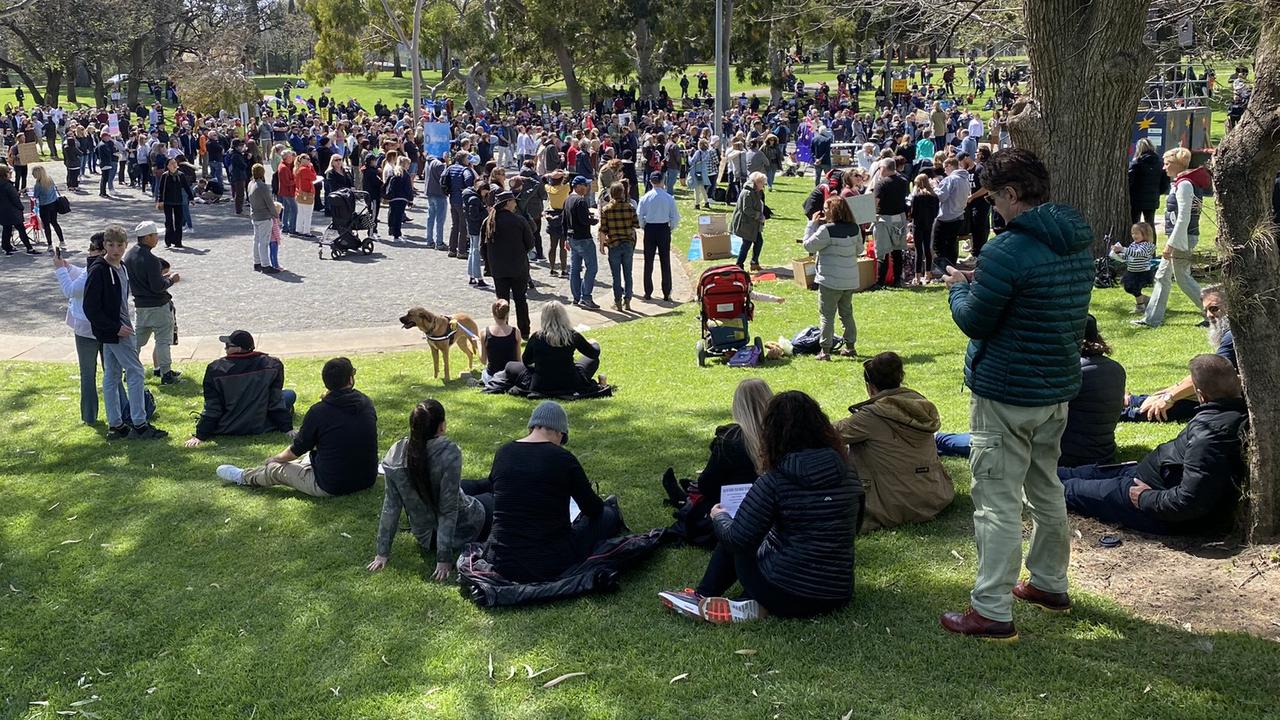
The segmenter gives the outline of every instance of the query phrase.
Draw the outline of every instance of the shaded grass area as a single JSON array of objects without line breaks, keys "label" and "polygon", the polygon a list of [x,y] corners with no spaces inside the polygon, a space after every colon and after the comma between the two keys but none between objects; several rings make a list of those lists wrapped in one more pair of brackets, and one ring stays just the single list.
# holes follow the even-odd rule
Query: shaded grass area
[{"label": "shaded grass area", "polygon": [[[282,435],[226,439],[193,451],[180,448],[200,405],[198,382],[159,388],[160,424],[174,434],[167,443],[103,443],[99,430],[79,426],[74,365],[0,363],[0,482],[0,718],[48,718],[96,695],[85,711],[120,718],[647,718],[852,717],[1259,718],[1280,702],[1273,677],[1280,647],[1239,633],[1203,636],[1138,620],[1103,597],[1079,594],[1074,615],[1053,618],[1019,605],[1015,613],[1024,640],[1018,646],[992,646],[950,637],[936,627],[939,612],[964,606],[975,569],[966,464],[947,460],[959,497],[937,522],[859,537],[856,598],[849,609],[815,621],[771,621],[725,629],[698,625],[662,611],[654,592],[695,582],[707,559],[698,549],[668,549],[625,577],[621,593],[535,608],[482,612],[459,597],[455,586],[431,583],[409,533],[398,536],[389,569],[373,576],[362,568],[373,555],[382,484],[358,496],[318,501],[279,489],[255,491],[222,486],[212,473],[218,462],[256,463],[287,443]],[[811,393],[834,418],[864,396],[857,362],[796,358],[750,370],[695,366],[698,317],[689,305],[670,315],[590,332],[604,346],[603,369],[621,389],[615,398],[569,405],[573,449],[602,493],[617,493],[633,530],[667,524],[658,477],[668,465],[689,476],[702,465],[714,425],[728,421],[732,389],[744,376]],[[431,379],[427,352],[355,357],[359,387],[376,401],[382,449],[405,433],[410,409],[428,395],[448,407],[450,436],[464,449],[464,478],[483,477],[498,446],[520,435],[533,404]],[[945,429],[964,429],[969,399],[960,382],[964,340],[949,320],[943,291],[932,289],[859,295],[854,302],[863,354],[895,349],[908,360],[907,383],[938,403]],[[1095,292],[1093,309],[1136,390],[1162,386],[1183,373],[1188,355],[1208,348],[1188,300],[1174,295],[1168,325],[1157,332],[1129,328],[1129,297],[1116,289]],[[785,281],[761,285],[788,298],[784,305],[760,305],[753,332],[772,339],[816,322],[816,295]],[[806,182],[790,179],[769,200],[783,218],[768,225],[764,260],[774,265],[791,259]],[[320,359],[289,359],[288,380],[304,408],[321,394]],[[1176,433],[1176,426],[1128,425],[1118,431],[1124,456],[1132,459]],[[543,681],[578,670],[589,674],[546,691]],[[678,243],[692,234],[693,215],[685,200]],[[525,665],[550,672],[529,681]],[[202,367],[189,363],[180,369],[198,378]]]}]

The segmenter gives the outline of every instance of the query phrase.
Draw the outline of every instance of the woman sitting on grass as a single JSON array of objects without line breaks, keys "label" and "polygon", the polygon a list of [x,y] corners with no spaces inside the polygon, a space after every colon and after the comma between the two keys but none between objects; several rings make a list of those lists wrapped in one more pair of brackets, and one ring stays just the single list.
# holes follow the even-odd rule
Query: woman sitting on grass
[{"label": "woman sitting on grass", "polygon": [[672,469],[668,469],[662,480],[670,503],[678,509],[672,530],[681,536],[687,543],[710,548],[715,546],[716,538],[709,514],[713,506],[720,504],[722,488],[727,485],[752,484],[759,474],[760,442],[763,419],[773,393],[766,381],[752,378],[741,381],[734,394],[731,413],[734,422],[717,427],[710,445],[710,458],[695,482],[683,481],[684,487],[678,482]]},{"label": "woman sitting on grass", "polygon": [[376,557],[366,566],[369,571],[380,571],[388,562],[394,537],[398,529],[402,510],[408,514],[410,527],[423,553],[430,552],[434,536],[437,560],[432,577],[439,581],[447,580],[465,543],[483,541],[488,535],[492,522],[494,502],[492,494],[482,490],[483,486],[461,482],[462,455],[459,447],[446,436],[446,420],[444,406],[432,398],[420,403],[410,414],[410,433],[390,448],[382,462],[386,479],[385,495],[378,531]]},{"label": "woman sitting on grass", "polygon": [[[861,485],[849,469],[845,445],[817,403],[801,391],[788,391],[773,397],[764,416],[760,459],[763,470],[733,516],[720,504],[712,508],[711,516],[719,542],[698,588],[659,593],[664,604],[680,614],[720,624],[753,620],[770,614],[786,617],[810,617],[841,608],[852,598],[854,557],[853,538],[862,501]],[[722,596],[737,581],[744,591],[735,600]]]},{"label": "woman sitting on grass", "polygon": [[[510,382],[543,396],[565,396],[577,393],[593,393],[606,383],[602,374],[598,384],[593,378],[600,366],[600,345],[594,341],[588,341],[571,326],[565,306],[553,300],[543,306],[540,329],[528,338],[522,356],[522,362],[509,362],[504,372]],[[575,351],[583,355],[582,359],[575,361]]]}]

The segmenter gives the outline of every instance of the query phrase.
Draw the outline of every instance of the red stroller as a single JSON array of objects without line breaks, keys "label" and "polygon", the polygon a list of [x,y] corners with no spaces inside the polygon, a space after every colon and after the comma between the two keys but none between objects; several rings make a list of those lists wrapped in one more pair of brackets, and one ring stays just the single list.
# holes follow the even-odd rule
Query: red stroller
[{"label": "red stroller", "polygon": [[[749,273],[734,264],[709,268],[701,274],[697,289],[697,296],[700,304],[701,338],[697,344],[698,365],[705,366],[707,357],[719,356],[725,357],[733,354],[751,344],[749,325],[754,315],[754,305],[751,298],[752,279]],[[761,338],[755,337],[754,344],[757,352],[764,352]]]}]

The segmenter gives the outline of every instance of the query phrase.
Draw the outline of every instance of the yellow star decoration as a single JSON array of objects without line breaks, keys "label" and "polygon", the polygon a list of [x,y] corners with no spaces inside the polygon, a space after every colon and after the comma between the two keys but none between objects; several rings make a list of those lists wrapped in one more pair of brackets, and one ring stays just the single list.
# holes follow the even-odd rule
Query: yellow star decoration
[{"label": "yellow star decoration", "polygon": [[1155,122],[1154,118],[1147,117],[1138,121],[1137,126],[1140,129],[1145,130],[1149,129],[1154,126]]}]

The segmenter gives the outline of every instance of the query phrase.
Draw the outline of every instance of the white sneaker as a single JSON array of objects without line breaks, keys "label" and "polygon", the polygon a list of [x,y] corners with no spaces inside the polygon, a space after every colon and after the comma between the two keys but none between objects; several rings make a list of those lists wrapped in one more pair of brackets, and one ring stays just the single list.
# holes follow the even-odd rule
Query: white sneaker
[{"label": "white sneaker", "polygon": [[233,465],[225,464],[217,467],[216,472],[217,476],[225,482],[238,485],[243,485],[243,478],[244,470]]}]

